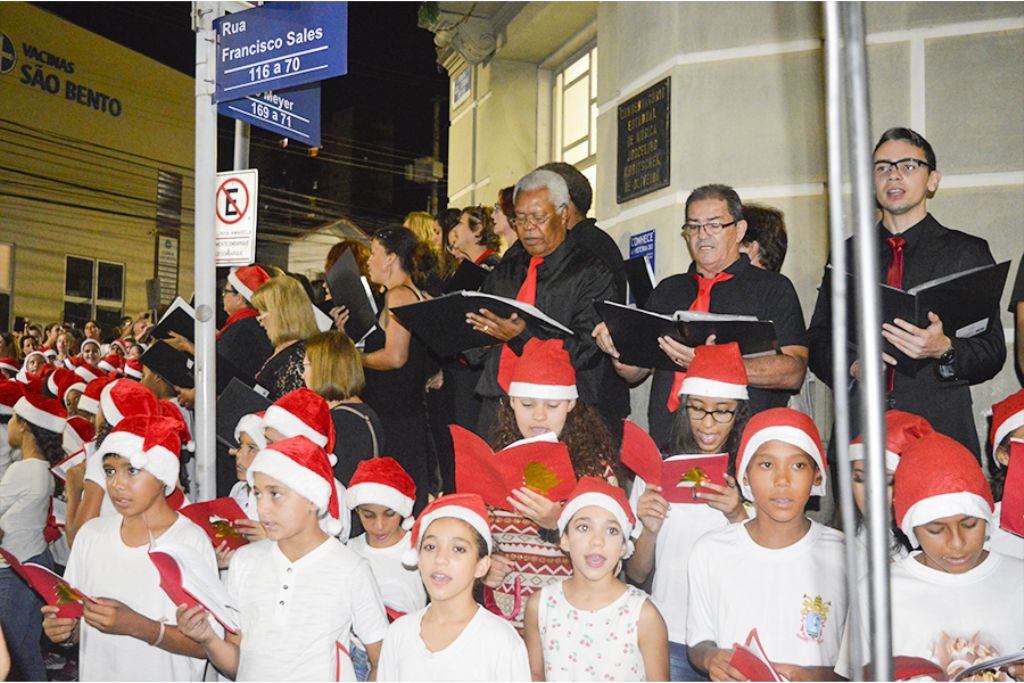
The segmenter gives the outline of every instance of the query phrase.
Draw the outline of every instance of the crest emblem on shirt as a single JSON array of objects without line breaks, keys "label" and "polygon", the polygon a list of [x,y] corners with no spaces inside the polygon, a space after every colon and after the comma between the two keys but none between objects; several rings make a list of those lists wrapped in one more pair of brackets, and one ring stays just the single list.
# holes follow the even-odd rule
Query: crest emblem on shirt
[{"label": "crest emblem on shirt", "polygon": [[824,601],[821,596],[812,597],[804,593],[803,600],[803,607],[801,611],[800,629],[797,635],[801,639],[809,642],[822,643],[831,603],[830,601]]}]

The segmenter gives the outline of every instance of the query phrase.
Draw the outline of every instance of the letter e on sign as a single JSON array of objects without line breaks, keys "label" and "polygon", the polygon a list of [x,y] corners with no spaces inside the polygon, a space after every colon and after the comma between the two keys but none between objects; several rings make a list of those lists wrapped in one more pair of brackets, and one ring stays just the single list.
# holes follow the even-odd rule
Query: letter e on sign
[{"label": "letter e on sign", "polygon": [[256,215],[258,180],[258,173],[256,169],[231,171],[218,174],[215,200],[216,218],[216,261],[218,266],[247,265],[254,262],[257,224]]}]

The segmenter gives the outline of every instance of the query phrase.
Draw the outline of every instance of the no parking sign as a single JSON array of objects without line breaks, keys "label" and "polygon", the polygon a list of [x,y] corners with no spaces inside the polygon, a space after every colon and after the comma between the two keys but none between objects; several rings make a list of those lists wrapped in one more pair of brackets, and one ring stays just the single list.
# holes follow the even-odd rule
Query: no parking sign
[{"label": "no parking sign", "polygon": [[218,172],[215,204],[217,217],[216,226],[216,266],[238,266],[252,264],[255,259],[256,233],[256,208],[258,184],[258,169]]}]

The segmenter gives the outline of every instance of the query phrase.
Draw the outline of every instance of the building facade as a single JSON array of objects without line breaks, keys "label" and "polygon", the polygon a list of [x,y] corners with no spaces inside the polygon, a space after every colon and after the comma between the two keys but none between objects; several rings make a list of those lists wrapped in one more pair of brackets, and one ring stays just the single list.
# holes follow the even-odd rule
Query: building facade
[{"label": "building facade", "polygon": [[34,322],[98,320],[108,328],[121,319],[169,302],[177,292],[192,291],[194,112],[194,79],[25,3],[0,3],[0,300],[0,329],[9,329],[19,318],[30,317]]}]

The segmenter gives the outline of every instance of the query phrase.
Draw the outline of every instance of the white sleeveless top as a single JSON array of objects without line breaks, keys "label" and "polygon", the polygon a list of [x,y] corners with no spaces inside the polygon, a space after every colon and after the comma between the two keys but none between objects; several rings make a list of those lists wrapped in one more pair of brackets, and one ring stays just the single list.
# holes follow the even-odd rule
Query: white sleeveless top
[{"label": "white sleeveless top", "polygon": [[564,596],[562,581],[542,587],[538,618],[540,638],[543,650],[545,680],[550,681],[646,681],[643,659],[638,644],[639,621],[642,607],[648,596],[641,590],[631,586],[618,598],[607,606],[595,611],[579,610],[572,606]]}]

